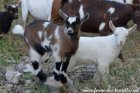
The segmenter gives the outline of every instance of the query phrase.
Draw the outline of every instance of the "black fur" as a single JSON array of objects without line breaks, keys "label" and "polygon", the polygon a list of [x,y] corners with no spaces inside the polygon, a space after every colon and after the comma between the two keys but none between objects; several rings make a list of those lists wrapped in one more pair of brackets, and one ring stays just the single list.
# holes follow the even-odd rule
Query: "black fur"
[{"label": "black fur", "polygon": [[18,7],[14,8],[12,8],[9,4],[9,7],[8,5],[6,9],[8,10],[4,12],[0,12],[0,34],[7,34],[9,31],[13,20],[18,18],[18,16],[14,14],[17,14],[18,12]]},{"label": "black fur", "polygon": [[38,77],[40,81],[45,82],[47,79],[47,75],[43,72],[42,68],[38,74],[37,73],[37,77]]},{"label": "black fur", "polygon": [[46,51],[47,53],[46,49],[45,49],[40,45],[42,44],[35,44],[35,49],[42,57],[45,53]]},{"label": "black fur", "polygon": [[56,81],[60,81],[60,75],[59,75],[55,72],[53,71],[54,78]]},{"label": "black fur", "polygon": [[64,85],[67,81],[67,78],[62,74],[60,75],[61,81]]},{"label": "black fur", "polygon": [[33,64],[32,65],[35,71],[36,70],[39,68],[39,63],[35,61],[31,63]]}]

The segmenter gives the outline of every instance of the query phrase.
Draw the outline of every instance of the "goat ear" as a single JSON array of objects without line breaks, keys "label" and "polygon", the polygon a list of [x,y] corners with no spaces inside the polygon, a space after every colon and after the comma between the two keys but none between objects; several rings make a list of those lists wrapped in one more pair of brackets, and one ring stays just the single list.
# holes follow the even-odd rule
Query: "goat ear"
[{"label": "goat ear", "polygon": [[111,20],[109,22],[109,26],[112,31],[114,32],[116,29],[116,28]]},{"label": "goat ear", "polygon": [[20,2],[15,6],[20,7],[21,6],[21,2]]},{"label": "goat ear", "polygon": [[134,9],[139,8],[140,6],[139,4],[127,4],[128,6]]},{"label": "goat ear", "polygon": [[7,10],[8,9],[8,5],[4,5],[4,8]]},{"label": "goat ear", "polygon": [[137,24],[134,25],[134,26],[128,29],[128,32],[131,33],[135,31],[136,31],[137,27]]},{"label": "goat ear", "polygon": [[60,16],[65,20],[67,20],[68,19],[68,15],[66,14],[60,9],[59,12]]},{"label": "goat ear", "polygon": [[86,13],[84,17],[81,19],[80,20],[82,23],[86,21],[89,17],[89,13]]}]

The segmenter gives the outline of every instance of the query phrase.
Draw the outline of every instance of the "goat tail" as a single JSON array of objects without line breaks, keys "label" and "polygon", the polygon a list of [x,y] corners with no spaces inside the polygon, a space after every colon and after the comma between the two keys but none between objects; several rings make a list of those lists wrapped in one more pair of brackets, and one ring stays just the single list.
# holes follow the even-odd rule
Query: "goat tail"
[{"label": "goat tail", "polygon": [[24,35],[25,30],[23,29],[25,28],[20,25],[18,25],[14,26],[14,28],[12,29],[12,33],[15,34]]}]

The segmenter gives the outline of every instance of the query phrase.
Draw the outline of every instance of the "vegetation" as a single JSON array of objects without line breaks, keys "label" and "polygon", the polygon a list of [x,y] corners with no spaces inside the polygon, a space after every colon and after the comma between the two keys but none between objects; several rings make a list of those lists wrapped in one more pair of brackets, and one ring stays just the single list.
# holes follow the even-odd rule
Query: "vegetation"
[{"label": "vegetation", "polygon": [[[118,89],[123,88],[130,88],[130,85],[135,85],[138,87],[140,87],[140,49],[140,32],[135,32],[134,34],[130,35],[130,36],[126,45],[123,50],[123,54],[126,60],[125,59],[125,63],[123,63],[118,60],[115,61],[110,67],[110,72],[111,76],[109,76],[108,80],[111,87],[118,88]],[[0,36],[0,68],[1,66],[6,67],[8,67],[19,63],[20,58],[24,56],[27,56],[28,51],[27,50],[26,44],[21,36],[16,36],[11,34],[11,31],[8,35],[4,36]],[[22,76],[24,79],[31,80],[31,83],[25,87],[28,89],[30,89],[34,91],[34,93],[47,93],[47,87],[44,85],[37,82],[39,81],[34,80],[32,75],[29,73],[27,73]],[[85,82],[85,83],[81,83],[79,82],[76,87],[82,91],[82,89],[85,89],[86,83],[89,85],[90,88],[94,88],[92,86],[93,84],[90,80],[89,83]],[[2,12],[3,8],[3,3],[8,3],[12,1],[13,3],[13,0],[0,0],[0,9]],[[22,23],[21,16],[18,20],[13,23],[13,27],[16,23]],[[1,82],[1,81],[3,78],[0,73],[0,82]],[[13,93],[8,90],[7,89],[7,93]],[[0,88],[1,87],[1,83],[0,84]],[[19,14],[21,14],[20,12]],[[0,72],[1,74],[1,70]],[[132,81],[134,82],[131,82]],[[1,88],[0,89],[1,91]]]}]

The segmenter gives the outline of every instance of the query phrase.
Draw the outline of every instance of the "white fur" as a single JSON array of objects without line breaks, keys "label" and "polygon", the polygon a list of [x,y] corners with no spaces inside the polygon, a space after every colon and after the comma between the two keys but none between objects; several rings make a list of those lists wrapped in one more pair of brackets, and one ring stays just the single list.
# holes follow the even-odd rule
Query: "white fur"
[{"label": "white fur", "polygon": [[48,28],[47,27],[49,24],[49,22],[46,22],[43,24],[44,28]]},{"label": "white fur", "polygon": [[[93,63],[97,64],[97,68],[99,72],[100,75],[104,75],[108,73],[109,73],[109,67],[111,63],[116,59],[114,58],[117,58],[126,40],[126,36],[127,37],[129,33],[127,32],[131,32],[130,30],[126,29],[123,27],[117,27],[114,33],[114,34],[107,36],[91,37],[80,37],[79,46],[79,47],[75,55],[71,58],[70,63],[68,67],[69,72],[70,71],[73,70],[74,66],[80,65],[83,64],[89,64]],[[119,42],[122,41],[124,42],[123,45]],[[134,30],[137,28],[133,29]],[[117,33],[117,37],[116,35]]]},{"label": "white fur", "polygon": [[31,46],[29,52],[29,53],[31,60],[31,61],[35,61],[40,62],[41,61],[41,57]]},{"label": "white fur", "polygon": [[60,38],[59,31],[59,27],[57,26],[55,30],[55,33],[54,34],[56,39],[59,40]]},{"label": "white fur", "polygon": [[52,39],[53,35],[50,35],[48,39]]},{"label": "white fur", "polygon": [[68,22],[71,24],[76,21],[76,17],[69,17]]},{"label": "white fur", "polygon": [[55,68],[54,67],[53,71],[58,74],[60,74],[60,72]]},{"label": "white fur", "polygon": [[68,0],[69,3],[72,3],[72,0]]},{"label": "white fur", "polygon": [[99,31],[103,30],[106,24],[107,23],[103,22],[99,25]]},{"label": "white fur", "polygon": [[125,0],[107,0],[110,1],[114,1],[119,3],[128,4],[133,4],[133,0],[126,0],[126,2],[123,1]]},{"label": "white fur", "polygon": [[41,44],[45,49],[45,46],[50,46],[50,41],[47,37],[47,32],[44,32],[44,37],[45,37],[44,41],[41,42]]},{"label": "white fur", "polygon": [[52,46],[52,51],[55,62],[60,62],[61,60],[60,55],[59,57],[60,45],[58,44],[56,44]]},{"label": "white fur", "polygon": [[41,70],[41,69],[40,65],[38,69],[33,71],[32,73],[33,75],[37,75]]},{"label": "white fur", "polygon": [[112,14],[115,12],[115,8],[111,7],[110,7],[107,12],[111,12],[109,13]]},{"label": "white fur", "polygon": [[83,5],[81,5],[79,10],[80,18],[81,20],[84,16]]},{"label": "white fur", "polygon": [[24,28],[20,25],[18,25],[14,26],[14,28],[12,30],[13,35],[14,34],[18,34],[23,35],[25,31],[24,32]]},{"label": "white fur", "polygon": [[55,0],[21,0],[22,4],[21,2],[22,10],[22,17],[24,22],[26,23],[27,18],[29,11],[31,15],[37,19],[50,21],[51,20],[51,16],[53,1]]},{"label": "white fur", "polygon": [[38,33],[39,38],[41,39],[43,34],[42,30],[41,32],[40,30]]}]

